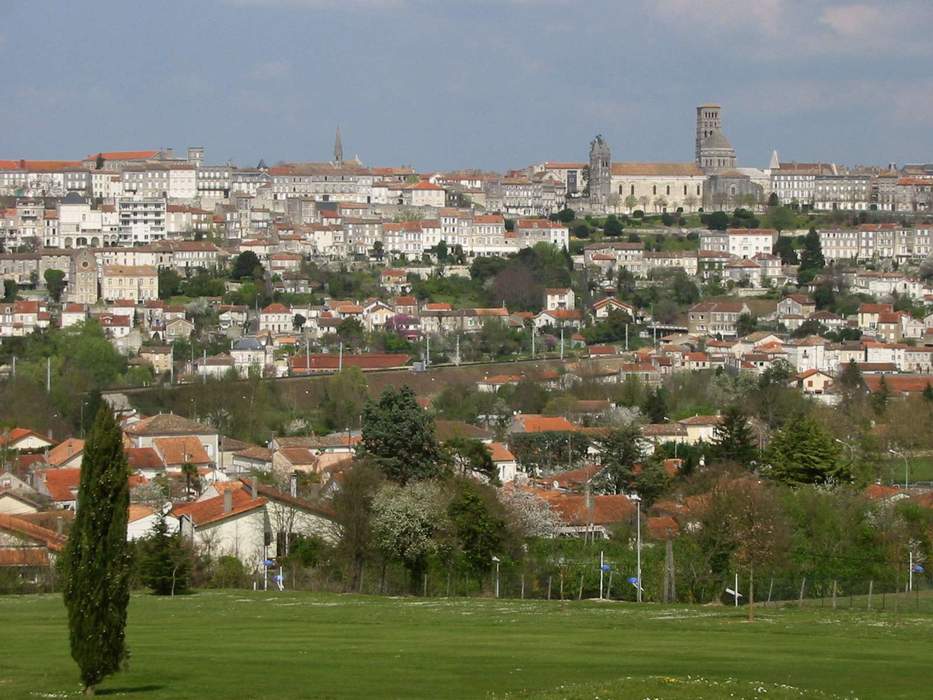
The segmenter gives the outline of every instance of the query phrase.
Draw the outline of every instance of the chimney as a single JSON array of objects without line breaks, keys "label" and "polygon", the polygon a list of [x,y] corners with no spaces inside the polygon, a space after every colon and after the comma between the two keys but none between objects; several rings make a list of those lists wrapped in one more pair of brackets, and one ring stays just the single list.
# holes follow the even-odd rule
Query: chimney
[{"label": "chimney", "polygon": [[223,492],[224,513],[228,513],[232,511],[233,507],[233,491],[228,489]]},{"label": "chimney", "polygon": [[296,498],[298,494],[297,493],[297,487],[298,481],[297,474],[294,473],[289,476],[289,491],[291,496]]}]

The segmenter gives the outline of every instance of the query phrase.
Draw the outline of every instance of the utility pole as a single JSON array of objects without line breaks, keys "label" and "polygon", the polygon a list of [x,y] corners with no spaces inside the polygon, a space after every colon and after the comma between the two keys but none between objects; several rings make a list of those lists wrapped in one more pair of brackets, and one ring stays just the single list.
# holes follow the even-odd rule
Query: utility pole
[{"label": "utility pole", "polygon": [[174,382],[174,348],[173,344],[170,344],[170,387]]},{"label": "utility pole", "polygon": [[626,323],[625,328],[625,351],[627,352],[629,349],[629,324]]},{"label": "utility pole", "polygon": [[206,383],[207,376],[206,365],[206,348],[202,350],[202,383]]},{"label": "utility pole", "polygon": [[50,356],[47,360],[47,370],[46,383],[47,393],[51,393],[51,359]]},{"label": "utility pole", "polygon": [[642,581],[641,558],[641,544],[640,521],[640,508],[641,498],[636,493],[632,498],[636,503],[636,595],[638,604],[642,602]]},{"label": "utility pole", "polygon": [[531,330],[531,356],[534,361],[535,358],[535,345],[536,327],[532,323]]},{"label": "utility pole", "polygon": [[426,347],[425,368],[427,368],[430,364],[430,335],[429,332],[426,336]]},{"label": "utility pole", "polygon": [[12,357],[12,378],[15,382],[16,376],[16,357],[14,354]]},{"label": "utility pole", "polygon": [[460,345],[460,337],[458,333],[456,339],[456,363],[458,366],[461,364]]},{"label": "utility pole", "polygon": [[603,595],[604,587],[603,589],[604,573],[604,553],[601,549],[600,554],[600,572],[599,597],[601,601],[604,597]]},{"label": "utility pole", "polygon": [[564,357],[564,328],[562,323],[560,330],[560,360],[563,361]]},{"label": "utility pole", "polygon": [[343,361],[343,341],[341,340],[339,344],[338,368],[338,372],[342,371]]}]

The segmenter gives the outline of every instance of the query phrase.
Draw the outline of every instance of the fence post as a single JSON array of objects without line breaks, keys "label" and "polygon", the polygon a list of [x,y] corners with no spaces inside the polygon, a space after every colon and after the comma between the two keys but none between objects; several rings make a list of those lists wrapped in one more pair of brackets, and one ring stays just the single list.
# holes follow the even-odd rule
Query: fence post
[{"label": "fence post", "polygon": [[521,599],[524,600],[525,596],[525,576],[524,571],[521,576]]},{"label": "fence post", "polygon": [[428,576],[426,572],[424,575],[423,582],[423,597],[427,597]]},{"label": "fence post", "polygon": [[802,609],[806,581],[806,577],[804,575],[801,585],[799,596],[799,608],[800,606]]},{"label": "fence post", "polygon": [[870,612],[872,610],[872,606],[873,584],[873,580],[870,580],[869,587],[867,604],[867,608]]},{"label": "fence post", "polygon": [[837,606],[837,582],[834,578],[833,582],[832,597],[832,608],[835,610]]},{"label": "fence post", "polygon": [[550,574],[548,578],[547,596],[547,600],[551,600],[552,578]]},{"label": "fence post", "polygon": [[563,571],[561,571],[560,576],[560,598],[562,602],[564,599],[564,576]]},{"label": "fence post", "polygon": [[611,591],[613,575],[614,572],[611,569],[608,581],[607,594],[607,599],[611,599]]},{"label": "fence post", "polygon": [[773,585],[773,575],[770,579],[768,595],[767,602],[768,605],[770,605],[772,599]]},{"label": "fence post", "polygon": [[582,600],[582,596],[584,579],[584,573],[582,572],[581,571],[580,578],[578,597],[578,600]]}]

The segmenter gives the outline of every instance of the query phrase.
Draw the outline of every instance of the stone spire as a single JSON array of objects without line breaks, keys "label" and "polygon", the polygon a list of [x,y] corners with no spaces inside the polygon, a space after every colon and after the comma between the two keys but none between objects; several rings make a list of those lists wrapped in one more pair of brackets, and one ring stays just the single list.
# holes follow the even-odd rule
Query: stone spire
[{"label": "stone spire", "polygon": [[773,150],[768,167],[772,170],[776,170],[780,168],[780,163],[778,154],[777,150]]},{"label": "stone spire", "polygon": [[343,161],[343,151],[340,128],[338,124],[336,131],[336,134],[334,146],[334,159],[337,164],[341,164]]}]

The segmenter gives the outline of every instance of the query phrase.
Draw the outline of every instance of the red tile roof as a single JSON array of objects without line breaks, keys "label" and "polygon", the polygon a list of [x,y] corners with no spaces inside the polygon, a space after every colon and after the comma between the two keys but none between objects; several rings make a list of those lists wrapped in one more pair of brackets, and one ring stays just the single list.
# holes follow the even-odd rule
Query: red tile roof
[{"label": "red tile roof", "polygon": [[53,551],[59,551],[64,547],[65,538],[53,531],[10,514],[0,514],[0,529],[43,544]]},{"label": "red tile roof", "polygon": [[262,497],[252,498],[245,489],[232,490],[232,509],[226,513],[224,509],[224,495],[195,502],[175,506],[171,513],[177,517],[188,516],[197,527],[221,521],[262,507],[267,503],[267,499]]}]

